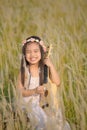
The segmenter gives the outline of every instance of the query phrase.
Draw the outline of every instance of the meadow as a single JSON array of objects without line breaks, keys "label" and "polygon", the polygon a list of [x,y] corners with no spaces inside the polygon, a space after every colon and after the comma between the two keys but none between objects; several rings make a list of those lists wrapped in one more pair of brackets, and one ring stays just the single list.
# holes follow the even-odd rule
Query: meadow
[{"label": "meadow", "polygon": [[20,106],[20,102],[16,108],[15,119],[14,118],[14,114],[12,108],[12,103],[15,96],[18,102],[16,90],[17,77],[19,72],[20,67],[21,53],[22,41],[29,36],[33,35],[37,35],[41,37],[44,41],[46,45],[52,44],[53,48],[51,58],[59,74],[61,81],[60,87],[53,92],[55,96],[54,102],[58,100],[58,96],[60,98],[61,106],[63,110],[64,117],[70,124],[72,130],[87,130],[87,72],[87,1],[85,0],[28,0],[0,0],[0,130],[30,130],[30,124],[27,124],[25,114],[21,111]]}]

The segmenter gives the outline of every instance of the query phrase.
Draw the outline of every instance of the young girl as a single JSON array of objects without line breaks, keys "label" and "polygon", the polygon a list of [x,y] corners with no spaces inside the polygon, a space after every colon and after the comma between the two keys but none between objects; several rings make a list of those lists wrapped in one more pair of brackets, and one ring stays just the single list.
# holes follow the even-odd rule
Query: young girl
[{"label": "young girl", "polygon": [[[22,51],[21,67],[19,76],[18,80],[18,84],[17,86],[21,93],[23,98],[24,102],[28,103],[29,101],[31,104],[31,106],[33,114],[31,114],[32,115],[34,115],[37,120],[37,123],[36,130],[44,129],[46,130],[45,125],[47,121],[47,116],[46,114],[40,105],[40,100],[41,96],[43,96],[45,91],[44,88],[44,70],[44,66],[47,65],[49,69],[49,76],[50,80],[58,86],[59,86],[60,82],[60,80],[56,70],[55,70],[54,66],[51,61],[49,57],[45,57],[45,60],[44,57],[44,53],[46,53],[46,48],[43,42],[39,37],[35,36],[30,36],[32,37],[29,37],[23,42]],[[30,112],[28,116],[29,116],[30,118]]]}]

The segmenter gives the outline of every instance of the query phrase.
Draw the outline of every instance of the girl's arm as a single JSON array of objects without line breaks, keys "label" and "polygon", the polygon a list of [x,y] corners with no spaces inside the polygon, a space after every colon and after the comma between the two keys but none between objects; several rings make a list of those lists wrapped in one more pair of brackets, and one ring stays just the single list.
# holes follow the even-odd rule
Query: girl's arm
[{"label": "girl's arm", "polygon": [[30,90],[26,90],[23,86],[21,82],[21,74],[19,74],[18,79],[17,85],[17,89],[22,93],[22,96],[26,97],[31,96],[37,94],[44,94],[44,87],[42,86],[40,86],[34,89]]},{"label": "girl's arm", "polygon": [[56,84],[58,87],[60,84],[60,79],[58,74],[54,66],[49,58],[46,58],[44,62],[49,68],[49,76],[52,82]]}]

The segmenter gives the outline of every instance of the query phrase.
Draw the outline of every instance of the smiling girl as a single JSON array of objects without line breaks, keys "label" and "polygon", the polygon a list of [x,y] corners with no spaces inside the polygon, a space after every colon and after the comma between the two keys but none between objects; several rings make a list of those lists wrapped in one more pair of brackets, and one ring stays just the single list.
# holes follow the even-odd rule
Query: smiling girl
[{"label": "smiling girl", "polygon": [[59,86],[60,82],[60,80],[56,70],[55,70],[54,66],[51,61],[50,58],[47,57],[46,56],[44,60],[44,53],[46,52],[46,48],[43,42],[39,37],[35,36],[30,36],[32,37],[28,37],[23,43],[22,50],[22,55],[20,71],[18,79],[18,83],[17,87],[21,93],[23,98],[24,102],[29,103],[27,102],[31,101],[32,111],[34,115],[38,122],[36,128],[38,130],[43,129],[47,130],[45,129],[45,125],[47,121],[47,116],[46,114],[40,105],[40,97],[43,96],[45,91],[44,88],[43,83],[44,85],[44,67],[46,64],[49,69],[49,76],[50,80],[58,86]]}]

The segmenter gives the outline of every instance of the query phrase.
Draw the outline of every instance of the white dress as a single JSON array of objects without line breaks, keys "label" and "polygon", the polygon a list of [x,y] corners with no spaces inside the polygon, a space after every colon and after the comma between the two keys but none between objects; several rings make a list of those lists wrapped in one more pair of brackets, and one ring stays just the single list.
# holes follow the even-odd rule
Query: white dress
[{"label": "white dress", "polygon": [[[43,110],[40,106],[39,103],[40,99],[40,95],[33,95],[28,97],[23,97],[23,100],[27,103],[29,103],[29,108],[30,106],[32,110],[28,113],[29,118],[33,121],[34,120],[36,120],[37,123],[34,125],[37,125],[33,127],[36,127],[35,130],[41,130],[45,129],[45,125],[47,121],[47,116]],[[39,87],[39,77],[32,77],[31,75],[30,86],[29,84],[29,89],[35,89],[38,85]],[[35,122],[32,122],[33,126]]]},{"label": "white dress", "polygon": [[[28,113],[28,117],[30,118],[33,128],[35,128],[35,130],[54,130],[52,129],[57,130],[71,130],[69,125],[68,122],[64,123],[63,122],[63,116],[61,110],[62,109],[58,109],[58,110],[54,116],[50,116],[48,117],[44,110],[44,109],[41,108],[39,104],[40,99],[40,95],[34,95],[27,97],[23,97],[24,102],[30,105],[28,105],[30,111]],[[38,85],[39,87],[39,77],[33,77],[31,76],[30,84],[28,89],[33,89],[37,87]]]}]

